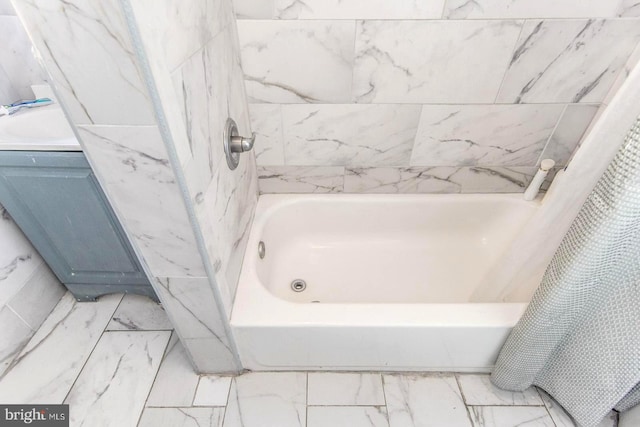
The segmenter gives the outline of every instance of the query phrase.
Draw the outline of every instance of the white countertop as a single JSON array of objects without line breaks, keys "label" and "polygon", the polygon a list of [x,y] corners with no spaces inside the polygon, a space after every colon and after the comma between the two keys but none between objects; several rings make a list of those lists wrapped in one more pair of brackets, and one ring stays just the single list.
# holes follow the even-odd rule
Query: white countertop
[{"label": "white countertop", "polygon": [[0,117],[0,151],[14,150],[23,151],[83,151],[58,103],[47,106],[21,110],[12,115]]}]

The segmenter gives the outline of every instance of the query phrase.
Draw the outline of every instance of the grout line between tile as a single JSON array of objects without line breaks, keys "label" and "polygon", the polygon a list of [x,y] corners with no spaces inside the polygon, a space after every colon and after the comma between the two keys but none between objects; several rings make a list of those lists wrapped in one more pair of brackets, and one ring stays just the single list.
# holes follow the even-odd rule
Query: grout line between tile
[{"label": "grout line between tile", "polygon": [[148,407],[147,404],[151,393],[154,387],[160,370],[168,355],[169,351],[169,346],[173,337],[175,333],[172,329],[166,345],[165,346],[162,357],[157,370],[154,376],[154,379],[148,392],[144,402],[143,408],[138,418],[137,426],[139,425],[141,420],[144,413]]},{"label": "grout line between tile", "polygon": [[[101,333],[99,338],[94,345],[87,357],[68,391],[65,396],[61,403],[64,403],[68,399],[69,395],[75,386],[79,377],[80,377],[92,355],[106,332],[107,327],[111,320],[111,319],[116,312],[120,306],[124,298],[124,294],[122,294],[119,302],[109,317],[110,320],[106,323]],[[79,304],[76,300],[74,304]]]},{"label": "grout line between tile", "polygon": [[550,133],[544,146],[536,162],[536,165],[539,165],[542,160],[545,153],[550,143],[565,115],[568,108],[570,104],[566,104],[563,109],[557,120],[555,125],[553,129]]}]

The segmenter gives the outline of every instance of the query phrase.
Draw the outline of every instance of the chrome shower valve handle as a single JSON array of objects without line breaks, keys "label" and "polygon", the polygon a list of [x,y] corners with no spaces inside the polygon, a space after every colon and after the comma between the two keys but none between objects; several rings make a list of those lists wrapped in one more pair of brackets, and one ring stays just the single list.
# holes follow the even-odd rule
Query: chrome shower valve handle
[{"label": "chrome shower valve handle", "polygon": [[234,120],[228,117],[225,127],[223,138],[224,149],[226,156],[227,163],[230,169],[233,170],[238,166],[240,158],[240,154],[251,150],[254,146],[256,135],[254,131],[250,138],[244,137],[239,135],[237,126]]},{"label": "chrome shower valve handle", "polygon": [[232,135],[231,138],[230,148],[232,153],[241,153],[249,151],[253,148],[256,136],[255,132],[253,132],[251,138],[248,138],[237,135]]}]

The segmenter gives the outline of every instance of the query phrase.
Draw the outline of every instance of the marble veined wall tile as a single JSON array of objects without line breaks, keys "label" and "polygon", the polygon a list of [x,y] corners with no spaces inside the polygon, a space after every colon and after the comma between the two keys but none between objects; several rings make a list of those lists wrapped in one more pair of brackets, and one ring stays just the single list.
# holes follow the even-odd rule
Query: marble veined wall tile
[{"label": "marble veined wall tile", "polygon": [[[184,168],[188,188],[195,208],[196,214],[207,248],[210,263],[216,275],[216,281],[223,295],[223,302],[230,314],[249,228],[257,201],[257,177],[253,152],[244,154],[237,169],[231,171],[227,166],[222,140],[227,117],[233,118],[237,124],[239,133],[243,135],[250,135],[250,125],[238,48],[235,38],[235,27],[232,23],[185,63],[173,76],[174,95],[180,106],[194,157]],[[179,118],[170,116],[169,120],[174,121]]]},{"label": "marble veined wall tile", "polygon": [[[0,86],[10,83],[16,90],[20,99],[29,99],[33,97],[33,93],[30,87],[33,84],[42,84],[45,80],[45,74],[40,65],[36,62],[31,49],[31,43],[22,25],[17,16],[3,16],[0,12],[0,28],[2,28],[3,36],[2,48],[0,50],[0,63],[8,77],[8,82],[0,81]],[[0,101],[3,104],[18,100],[16,99],[3,99]]]},{"label": "marble veined wall tile", "polygon": [[620,7],[619,16],[624,17],[640,17],[640,1],[636,0],[623,0]]},{"label": "marble veined wall tile", "polygon": [[119,1],[87,0],[26,0],[15,3],[40,54],[74,122],[78,124],[139,125],[155,124],[155,120],[148,95],[136,63],[135,55]]},{"label": "marble veined wall tile", "polygon": [[571,156],[580,142],[583,135],[591,123],[598,110],[598,105],[578,104],[568,105],[541,156],[539,160],[550,158],[555,161],[557,166],[563,166],[567,164]]},{"label": "marble veined wall tile", "polygon": [[624,83],[628,77],[632,69],[637,66],[640,62],[640,42],[630,55],[627,60],[622,70],[611,87],[602,103],[608,105],[621,87]]},{"label": "marble veined wall tile", "polygon": [[350,102],[353,59],[354,33],[355,21],[258,21],[238,21],[238,27],[247,91],[250,101],[257,102],[289,103],[324,102]]},{"label": "marble veined wall tile", "polygon": [[494,19],[517,18],[593,18],[614,17],[618,12],[618,1],[610,0],[577,0],[573,1],[539,0],[534,1],[526,0],[447,0],[443,17],[450,19],[460,19],[487,18]]},{"label": "marble veined wall tile", "polygon": [[421,109],[420,105],[283,105],[283,125],[285,145],[285,157],[287,165],[328,166],[374,166],[378,165],[391,166],[408,166]]},{"label": "marble veined wall tile", "polygon": [[238,282],[239,274],[252,220],[254,215],[258,192],[256,167],[254,158],[249,154],[244,154],[241,159],[239,166],[233,171],[229,170],[226,164],[226,160],[222,159],[220,167],[214,176],[209,187],[203,195],[201,202],[196,201],[195,210],[200,223],[207,247],[211,263],[214,269],[218,285],[221,289],[226,307],[229,313]]},{"label": "marble veined wall tile", "polygon": [[497,101],[503,103],[584,102],[593,103],[602,101],[640,39],[640,26],[636,20],[614,19],[610,20],[532,20],[526,22],[507,71]]},{"label": "marble veined wall tile", "polygon": [[450,167],[441,166],[437,167],[381,168],[347,168],[344,183],[344,191],[348,193],[381,193],[385,194],[408,193],[512,193],[523,192],[535,173],[537,167]]},{"label": "marble veined wall tile", "polygon": [[257,165],[281,165],[285,164],[284,155],[284,149],[282,123],[282,110],[281,105],[275,104],[250,104],[249,108],[252,128],[257,135],[254,149]]},{"label": "marble veined wall tile", "polygon": [[265,166],[258,168],[258,176],[260,193],[334,193],[343,192],[345,167],[326,167],[292,166]]},{"label": "marble veined wall tile", "polygon": [[235,28],[231,24],[213,39],[202,49],[192,56],[178,69],[172,73],[173,92],[163,100],[165,104],[176,104],[180,116],[168,116],[174,139],[183,137],[174,130],[179,128],[173,124],[182,120],[193,157],[191,161],[183,166],[190,193],[194,199],[206,191],[219,167],[227,168],[222,140],[227,117],[234,118],[241,135],[249,135],[250,131],[249,116],[245,102],[245,95],[238,49],[234,42],[235,36]]},{"label": "marble veined wall tile", "polygon": [[[230,1],[224,0],[129,0],[136,16],[136,22],[141,32],[156,39],[157,43],[163,47],[163,56],[169,69],[174,70],[188,58],[228,25],[232,16],[227,8],[231,7]],[[199,22],[203,25],[193,25]]]},{"label": "marble veined wall tile", "polygon": [[507,20],[483,21],[408,21],[358,21],[356,32],[355,61],[353,79],[353,94],[357,102],[394,103],[489,103],[494,101],[522,26],[522,21]]},{"label": "marble veined wall tile", "polygon": [[184,205],[182,200],[158,130],[155,126],[79,126],[78,131],[88,155],[100,161],[99,175],[117,210],[122,216],[130,237],[134,240],[154,275],[159,276],[205,276],[204,271]]},{"label": "marble veined wall tile", "polygon": [[236,17],[239,19],[269,19],[273,17],[274,11],[274,0],[233,0],[233,5]]},{"label": "marble veined wall tile", "polygon": [[535,166],[537,161],[564,109],[564,105],[552,104],[548,105],[424,105],[411,161],[411,166]]},{"label": "marble veined wall tile", "polygon": [[427,168],[415,167],[411,168],[374,167],[370,168],[346,168],[344,187],[344,193],[380,193],[385,194],[408,193],[461,193],[461,185],[447,178],[456,168],[445,168],[441,167]]},{"label": "marble veined wall tile", "polygon": [[[225,372],[231,371],[235,364],[233,351],[223,325],[222,314],[215,309],[214,297],[212,288],[208,278],[160,277],[155,282],[159,285],[156,289],[178,334],[199,372],[203,373],[220,371]],[[212,365],[216,365],[216,369],[211,369]]]},{"label": "marble veined wall tile", "polygon": [[386,0],[370,0],[365,3],[359,0],[275,0],[275,17],[281,19],[437,19],[441,18],[445,0],[414,0],[395,2],[390,2]]}]

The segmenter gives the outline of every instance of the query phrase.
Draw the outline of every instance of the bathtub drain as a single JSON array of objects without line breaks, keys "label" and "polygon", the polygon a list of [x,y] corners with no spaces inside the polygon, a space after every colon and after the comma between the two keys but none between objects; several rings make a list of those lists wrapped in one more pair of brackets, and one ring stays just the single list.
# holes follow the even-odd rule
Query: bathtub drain
[{"label": "bathtub drain", "polygon": [[291,287],[294,292],[301,292],[305,290],[306,288],[306,283],[304,280],[300,279],[296,279],[291,282]]}]

